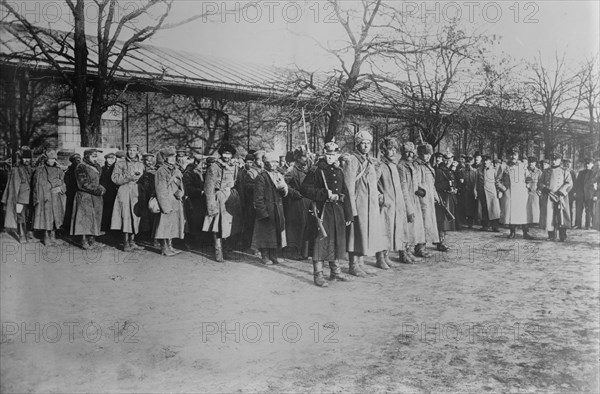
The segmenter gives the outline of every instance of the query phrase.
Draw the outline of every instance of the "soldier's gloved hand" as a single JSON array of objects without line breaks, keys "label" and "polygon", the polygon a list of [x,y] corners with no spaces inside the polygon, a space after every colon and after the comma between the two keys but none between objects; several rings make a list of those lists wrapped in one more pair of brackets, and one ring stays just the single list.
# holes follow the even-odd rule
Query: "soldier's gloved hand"
[{"label": "soldier's gloved hand", "polygon": [[352,225],[352,221],[347,221],[345,222],[346,226],[350,226],[351,223]]},{"label": "soldier's gloved hand", "polygon": [[416,195],[421,198],[426,196],[426,191],[424,189],[419,187],[417,191],[415,191],[415,195]]},{"label": "soldier's gloved hand", "polygon": [[415,215],[413,214],[407,214],[407,220],[409,223],[413,223],[415,218]]},{"label": "soldier's gloved hand", "polygon": [[174,194],[175,198],[179,200],[181,200],[183,198],[184,194],[184,192],[180,190],[177,190]]},{"label": "soldier's gloved hand", "polygon": [[559,196],[564,196],[563,192],[562,191],[558,191],[555,193]]},{"label": "soldier's gloved hand", "polygon": [[333,201],[338,201],[339,199],[339,195],[337,194],[332,193],[330,196],[330,199]]},{"label": "soldier's gloved hand", "polygon": [[498,197],[499,199],[502,198],[503,194],[501,191],[498,191]]}]

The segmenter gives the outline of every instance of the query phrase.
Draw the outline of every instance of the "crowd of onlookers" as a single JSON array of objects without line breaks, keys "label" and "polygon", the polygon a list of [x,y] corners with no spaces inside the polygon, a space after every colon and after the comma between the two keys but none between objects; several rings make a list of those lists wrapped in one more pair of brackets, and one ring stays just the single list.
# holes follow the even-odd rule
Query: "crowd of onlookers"
[{"label": "crowd of onlookers", "polygon": [[[379,159],[372,155],[372,135],[363,131],[356,135],[356,145],[352,151],[342,153],[335,142],[328,142],[319,154],[309,152],[304,146],[282,157],[273,152],[251,151],[243,158],[236,158],[236,148],[224,142],[215,155],[207,156],[167,147],[154,154],[140,152],[137,144],[127,144],[126,150],[103,155],[100,149],[89,149],[69,157],[70,165],[59,163],[56,150],[47,150],[34,159],[31,149],[23,146],[13,167],[9,161],[1,161],[0,180],[3,207],[0,222],[4,229],[15,230],[20,243],[28,242],[39,236],[46,245],[57,243],[57,235],[75,239],[83,249],[102,247],[106,242],[98,242],[98,238],[120,244],[127,253],[145,248],[138,242],[145,239],[165,256],[177,255],[184,248],[193,249],[209,238],[217,261],[223,261],[224,239],[232,247],[258,255],[264,264],[278,264],[284,247],[300,259],[312,257],[316,285],[324,287],[323,264],[329,263],[331,280],[345,281],[339,261],[348,259],[350,275],[364,276],[372,270],[364,264],[364,256],[375,255],[377,268],[384,269],[430,256],[425,244],[433,243],[439,252],[450,250],[445,241],[445,232],[467,230],[480,225],[480,230],[500,232],[500,225],[509,226],[509,238],[515,238],[517,228],[522,228],[524,239],[533,239],[529,229],[536,225],[547,231],[549,240],[566,241],[569,228],[600,229],[599,204],[600,160],[585,159],[577,173],[559,153],[541,161],[534,157],[521,158],[517,148],[508,150],[506,160],[502,161],[478,153],[456,157],[451,152],[435,153],[431,146],[387,137],[378,145]],[[172,239],[181,239],[182,246],[175,248]],[[398,260],[390,259],[390,252],[398,252]]]}]

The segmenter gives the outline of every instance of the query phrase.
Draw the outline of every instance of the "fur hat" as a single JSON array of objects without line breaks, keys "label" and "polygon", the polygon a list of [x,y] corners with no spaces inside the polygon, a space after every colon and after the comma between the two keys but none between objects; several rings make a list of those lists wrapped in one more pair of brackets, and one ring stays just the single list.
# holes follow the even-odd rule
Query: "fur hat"
[{"label": "fur hat", "polygon": [[407,154],[411,152],[414,153],[416,153],[416,148],[414,143],[409,141],[407,141],[402,143],[401,148],[403,154]]},{"label": "fur hat", "polygon": [[69,157],[69,161],[73,163],[78,159],[81,160],[81,155],[78,153],[74,153]]},{"label": "fur hat", "polygon": [[29,149],[25,149],[21,151],[20,157],[23,159],[32,159],[33,155],[31,150]]},{"label": "fur hat", "polygon": [[165,159],[168,157],[175,156],[177,152],[174,146],[168,146],[160,150],[160,154],[161,153],[163,159]]},{"label": "fur hat", "polygon": [[365,140],[372,142],[373,141],[373,137],[372,136],[369,132],[365,130],[360,130],[356,135],[355,140],[357,144]]},{"label": "fur hat", "polygon": [[254,154],[250,154],[250,153],[245,156],[245,161],[254,161],[255,159],[255,158]]},{"label": "fur hat", "polygon": [[119,158],[124,158],[126,154],[125,151],[121,150],[118,150],[115,154],[116,157]]},{"label": "fur hat", "polygon": [[258,151],[253,152],[254,160],[261,160],[266,153],[264,150],[258,150]]},{"label": "fur hat", "polygon": [[339,147],[335,141],[331,141],[327,143],[326,143],[324,147],[323,152],[325,154],[335,154],[339,153],[340,150]]},{"label": "fur hat", "polygon": [[300,159],[302,157],[306,157],[307,155],[307,151],[303,148],[305,147],[297,147],[293,152],[293,159],[296,161]]},{"label": "fur hat", "polygon": [[396,138],[388,137],[384,137],[381,141],[379,145],[380,150],[388,150],[394,148],[398,149],[398,142]]},{"label": "fur hat", "polygon": [[422,144],[424,145],[419,145],[417,149],[417,153],[421,155],[426,154],[433,154],[433,147],[429,144]]},{"label": "fur hat", "polygon": [[236,149],[230,144],[226,142],[225,142],[223,143],[222,143],[218,150],[218,153],[221,155],[226,152],[230,152],[232,155],[233,157],[236,153]]}]

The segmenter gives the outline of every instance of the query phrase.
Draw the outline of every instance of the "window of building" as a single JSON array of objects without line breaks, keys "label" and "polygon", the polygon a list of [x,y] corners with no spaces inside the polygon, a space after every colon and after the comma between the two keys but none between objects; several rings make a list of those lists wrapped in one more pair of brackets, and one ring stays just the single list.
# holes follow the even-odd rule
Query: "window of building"
[{"label": "window of building", "polygon": [[110,106],[107,111],[103,113],[101,121],[102,139],[102,148],[122,148],[124,145],[123,136],[124,132],[123,125],[123,108],[119,105]]},{"label": "window of building", "polygon": [[[59,102],[58,127],[58,143],[60,149],[74,149],[81,146],[81,140],[78,117],[75,104],[67,101]],[[119,105],[115,105],[110,107],[102,116],[101,122],[102,138],[102,147],[107,148],[123,148],[123,142],[124,127],[123,116],[123,107]]]}]

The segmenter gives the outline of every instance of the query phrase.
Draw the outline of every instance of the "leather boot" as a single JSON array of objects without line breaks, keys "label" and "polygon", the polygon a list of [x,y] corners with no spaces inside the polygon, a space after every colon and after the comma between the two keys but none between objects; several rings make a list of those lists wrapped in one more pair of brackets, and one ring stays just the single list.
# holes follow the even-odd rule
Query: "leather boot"
[{"label": "leather boot", "polygon": [[21,223],[18,223],[17,226],[17,230],[19,238],[19,243],[23,244],[27,242],[27,240],[25,236],[25,225]]},{"label": "leather boot", "polygon": [[271,265],[273,264],[269,257],[268,249],[261,248],[259,251],[260,251],[261,257],[261,263],[265,265]]},{"label": "leather boot", "polygon": [[349,258],[349,274],[354,276],[361,277],[366,277],[367,275],[361,268],[358,263],[358,259],[356,255],[350,253]]},{"label": "leather boot", "polygon": [[441,242],[437,244],[437,250],[439,251],[446,252],[450,249],[449,248],[447,245],[442,242]]},{"label": "leather boot", "polygon": [[301,258],[304,260],[308,259],[309,255],[309,243],[310,242],[307,241],[303,242],[303,246],[301,252]]},{"label": "leather boot", "polygon": [[42,244],[46,246],[50,245],[51,244],[50,241],[49,231],[44,230],[43,233]]},{"label": "leather boot", "polygon": [[390,268],[396,268],[400,265],[396,263],[391,261],[391,260],[389,257],[389,252],[390,251],[386,250],[383,252],[385,264],[386,263]]},{"label": "leather boot", "polygon": [[336,261],[330,261],[329,263],[330,271],[330,275],[329,280],[332,281],[348,281],[348,278],[344,275],[342,273],[341,268],[338,262]]},{"label": "leather boot", "polygon": [[123,244],[123,251],[127,253],[129,253],[133,251],[133,250],[130,245],[129,240],[129,235],[128,233],[124,233],[122,234]]},{"label": "leather boot", "polygon": [[154,238],[153,241],[153,247],[159,249],[157,248],[161,248],[161,243],[158,239]]},{"label": "leather boot", "polygon": [[35,240],[35,237],[33,231],[29,230],[25,232],[26,242],[31,242]]},{"label": "leather boot", "polygon": [[269,257],[273,264],[280,264],[280,262],[278,258],[278,250],[275,248],[270,248],[269,251]]},{"label": "leather boot", "polygon": [[166,242],[167,242],[167,246],[173,255],[177,255],[178,254],[182,252],[179,250],[175,250],[173,247],[172,243],[172,239],[167,239]]},{"label": "leather boot", "polygon": [[516,236],[516,230],[515,226],[510,226],[510,233],[508,237],[510,239],[514,239]]},{"label": "leather boot", "polygon": [[313,268],[314,284],[319,287],[328,287],[328,283],[325,280],[323,276],[323,262],[321,261],[314,261],[313,264]]},{"label": "leather boot", "polygon": [[129,244],[130,248],[134,251],[137,251],[144,250],[144,247],[141,246],[136,244],[134,241],[135,236],[132,232],[130,235],[129,233]]},{"label": "leather boot", "polygon": [[161,247],[161,255],[169,257],[174,256],[175,254],[169,247],[167,239],[162,239],[161,241],[160,239]]},{"label": "leather boot", "polygon": [[559,228],[559,239],[561,242],[565,242],[567,239],[567,229],[565,228]]},{"label": "leather boot", "polygon": [[417,257],[427,258],[431,257],[431,254],[426,251],[425,248],[425,243],[415,244],[415,251],[414,255]]},{"label": "leather boot", "polygon": [[523,239],[530,240],[534,240],[535,238],[529,234],[529,230],[528,226],[523,226]]},{"label": "leather boot", "polygon": [[51,231],[50,232],[49,237],[51,244],[57,244],[57,240],[55,235],[55,231],[53,230]]},{"label": "leather boot", "polygon": [[375,271],[368,267],[366,265],[364,262],[364,256],[357,256],[357,261],[360,268],[360,269],[368,275],[376,275],[376,271]]},{"label": "leather boot", "polygon": [[383,251],[381,251],[376,253],[376,262],[375,266],[383,270],[387,270],[390,268],[387,264],[384,259],[384,255]]},{"label": "leather boot", "polygon": [[554,231],[548,231],[548,236],[547,240],[550,241],[555,241],[556,239],[556,232]]},{"label": "leather boot", "polygon": [[400,262],[403,264],[415,264],[415,262],[407,251],[401,250],[399,253]]},{"label": "leather boot", "polygon": [[91,249],[91,245],[90,244],[87,236],[85,235],[81,235],[81,245],[82,249],[87,250]]},{"label": "leather boot", "polygon": [[95,248],[93,249],[102,248],[103,246],[103,245],[99,243],[95,240],[95,236],[90,236],[92,235],[88,236],[88,243],[89,241],[90,248]]}]

